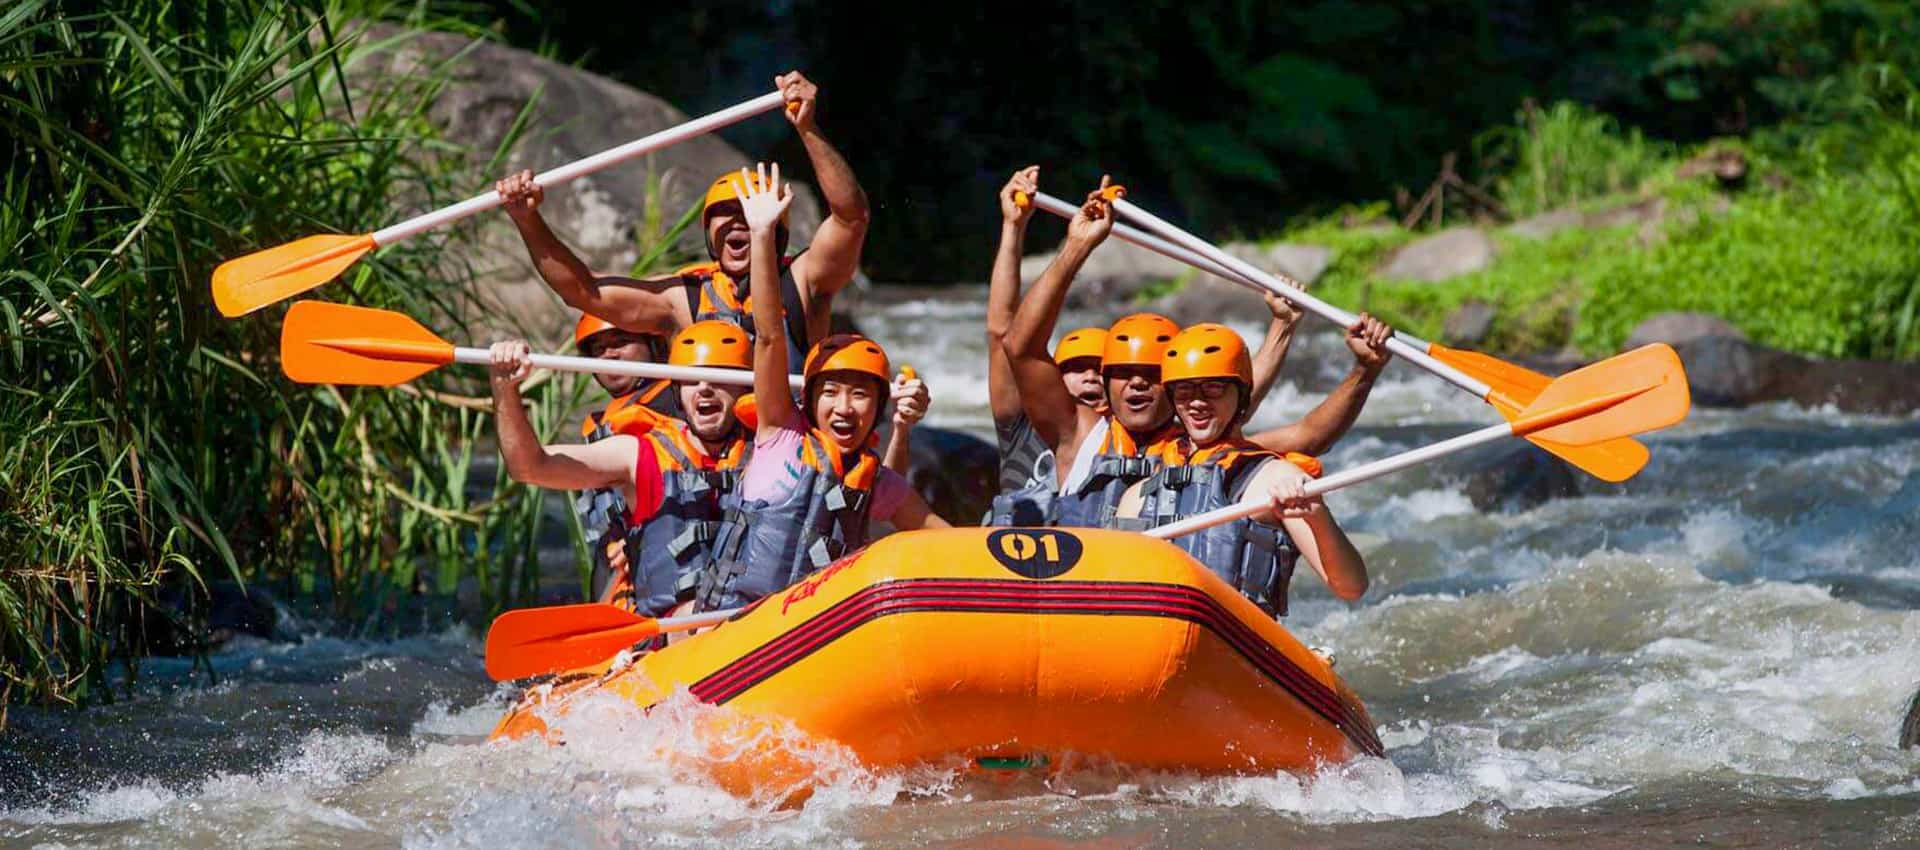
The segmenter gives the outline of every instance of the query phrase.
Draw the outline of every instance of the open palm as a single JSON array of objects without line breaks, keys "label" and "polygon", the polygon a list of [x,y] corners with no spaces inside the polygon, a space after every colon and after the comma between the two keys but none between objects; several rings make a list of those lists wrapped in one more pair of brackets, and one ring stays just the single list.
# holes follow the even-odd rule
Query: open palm
[{"label": "open palm", "polygon": [[750,229],[763,232],[772,230],[790,205],[793,197],[790,185],[781,185],[779,166],[773,163],[770,173],[768,163],[758,163],[756,174],[743,168],[738,177],[730,178],[734,190],[739,197],[743,212]]}]

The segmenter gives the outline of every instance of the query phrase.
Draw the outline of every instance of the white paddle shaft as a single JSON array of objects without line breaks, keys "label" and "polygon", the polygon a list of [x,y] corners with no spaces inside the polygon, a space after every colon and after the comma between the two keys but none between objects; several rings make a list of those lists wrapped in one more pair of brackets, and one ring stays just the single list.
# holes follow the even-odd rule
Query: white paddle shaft
[{"label": "white paddle shaft", "polygon": [[[1265,287],[1185,249],[1125,224],[1116,222],[1112,234],[1124,240],[1156,252],[1257,292],[1266,292]],[[1078,212],[1079,207],[1044,193],[1035,193],[1032,197],[1034,205],[1055,215],[1069,220]]]},{"label": "white paddle shaft", "polygon": [[[533,179],[542,187],[555,186],[634,158],[716,130],[781,106],[785,96],[776,91],[543,172]],[[497,191],[489,191],[466,200],[416,217],[377,231],[371,235],[376,246],[385,246],[448,223],[500,206],[504,201]]]},{"label": "white paddle shaft", "polygon": [[[1302,308],[1343,326],[1351,325],[1356,317],[1294,287],[1283,284],[1279,278],[1184,231],[1121,198],[1114,201],[1114,207],[1125,217],[1135,221],[1156,234],[1286,298]],[[1488,385],[1426,354],[1424,341],[1397,335],[1386,342],[1390,351],[1479,397],[1485,397],[1491,389]]]},{"label": "white paddle shaft", "polygon": [[[605,374],[680,381],[751,386],[755,380],[751,370],[708,367],[684,366],[559,355],[533,354],[529,359],[533,367],[558,371]],[[492,357],[487,349],[457,346],[454,350],[454,362],[477,365],[489,365]],[[790,384],[795,390],[803,388],[803,378],[798,375],[791,375]]]},{"label": "white paddle shaft", "polygon": [[[1507,437],[1515,434],[1511,423],[1501,423],[1480,429],[1436,443],[1407,451],[1324,477],[1308,483],[1304,489],[1306,495],[1315,496],[1376,478],[1450,454]],[[1256,498],[1193,516],[1143,532],[1149,536],[1164,540],[1189,534],[1218,525],[1271,511],[1273,505],[1268,499]]]}]

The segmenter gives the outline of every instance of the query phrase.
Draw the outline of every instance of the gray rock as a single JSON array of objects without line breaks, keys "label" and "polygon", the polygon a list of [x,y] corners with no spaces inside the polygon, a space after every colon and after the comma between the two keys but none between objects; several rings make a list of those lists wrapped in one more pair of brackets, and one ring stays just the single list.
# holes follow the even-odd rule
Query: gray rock
[{"label": "gray rock", "polygon": [[[430,105],[428,115],[448,141],[467,147],[475,164],[487,162],[530,100],[537,100],[523,132],[507,155],[500,175],[521,169],[544,170],[684,122],[690,117],[666,101],[609,79],[504,45],[438,32],[411,33],[385,25],[372,27],[363,45],[409,34],[388,47],[356,54],[349,69],[349,79],[420,74],[444,63],[449,80]],[[754,160],[710,133],[549,190],[541,210],[552,227],[593,269],[624,273],[637,258],[635,227],[646,218],[649,204],[668,225],[702,197],[708,184],[721,173],[751,164]],[[574,318],[536,275],[511,224],[503,214],[483,214],[470,220],[478,226],[479,252],[461,259],[481,272],[480,305],[486,317],[510,321],[538,341],[553,343],[566,339]],[[790,215],[794,246],[805,246],[821,219],[820,206],[806,187],[798,187]],[[703,236],[690,227],[677,247],[704,256]],[[780,121],[772,115],[749,120]]]},{"label": "gray rock", "polygon": [[1468,452],[1447,466],[1452,475],[1463,479],[1462,490],[1478,510],[1510,512],[1527,510],[1551,500],[1579,496],[1579,474],[1570,464],[1531,444],[1520,441],[1506,441]]},{"label": "gray rock", "polygon": [[1441,337],[1443,342],[1450,345],[1474,346],[1486,338],[1497,312],[1493,306],[1483,301],[1472,300],[1464,303],[1449,315],[1444,324]]},{"label": "gray rock", "polygon": [[1530,239],[1542,239],[1564,230],[1582,226],[1584,222],[1584,216],[1579,210],[1572,208],[1561,208],[1532,216],[1514,223],[1507,228],[1507,232],[1514,236]]},{"label": "gray rock", "polygon": [[1806,358],[1733,337],[1711,336],[1697,338],[1675,346],[1685,366],[1695,402],[1716,406],[1741,406],[1770,401],[1788,401],[1807,406],[1831,405],[1842,412],[1905,414],[1920,409],[1920,363]]},{"label": "gray rock", "polygon": [[[1110,238],[1094,250],[1076,276],[1068,295],[1067,305],[1074,309],[1095,308],[1132,302],[1142,290],[1156,283],[1179,279],[1196,274],[1190,266],[1116,238]],[[1021,262],[1021,278],[1030,287],[1057,255],[1053,253],[1026,257]]]},{"label": "gray rock", "polygon": [[1621,350],[1630,350],[1654,343],[1677,345],[1696,339],[1708,337],[1728,337],[1745,340],[1747,336],[1743,331],[1717,316],[1696,312],[1666,312],[1651,316],[1637,324]]},{"label": "gray rock", "polygon": [[1491,263],[1496,250],[1492,240],[1481,230],[1471,227],[1455,227],[1413,242],[1399,249],[1379,272],[1381,277],[1425,281],[1438,281],[1484,269]]},{"label": "gray rock", "polygon": [[1254,243],[1229,243],[1222,247],[1229,253],[1262,269],[1289,277],[1305,285],[1311,285],[1319,279],[1334,258],[1332,249],[1319,245],[1288,243],[1265,245]]},{"label": "gray rock", "polygon": [[922,425],[913,430],[911,468],[908,479],[936,514],[956,525],[975,525],[988,510],[992,497],[997,493],[999,457],[997,448],[981,439],[961,431]]},{"label": "gray rock", "polygon": [[1802,358],[1732,337],[1709,336],[1694,339],[1676,346],[1686,370],[1693,399],[1699,403],[1714,406],[1744,406],[1778,397],[1777,377],[1783,369],[1789,369]]}]

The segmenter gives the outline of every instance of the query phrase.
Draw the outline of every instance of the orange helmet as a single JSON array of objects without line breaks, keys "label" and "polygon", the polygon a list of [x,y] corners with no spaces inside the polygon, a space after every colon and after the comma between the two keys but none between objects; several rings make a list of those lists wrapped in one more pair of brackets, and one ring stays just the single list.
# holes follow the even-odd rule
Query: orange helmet
[{"label": "orange helmet", "polygon": [[1058,365],[1062,365],[1071,360],[1083,358],[1101,359],[1108,334],[1105,329],[1096,327],[1076,329],[1065,336],[1054,353],[1054,362]]},{"label": "orange helmet", "polygon": [[1162,366],[1163,354],[1167,345],[1179,331],[1178,325],[1166,317],[1151,313],[1137,313],[1119,319],[1108,329],[1102,352],[1103,369],[1119,366]]},{"label": "orange helmet", "polygon": [[1248,387],[1252,386],[1252,369],[1248,349],[1238,333],[1223,325],[1212,323],[1202,323],[1190,327],[1178,333],[1166,347],[1161,370],[1161,380],[1164,385],[1186,380],[1226,378],[1235,380]]},{"label": "orange helmet", "polygon": [[730,322],[715,319],[697,322],[684,328],[673,338],[668,355],[668,364],[676,366],[702,366],[749,370],[753,369],[751,344],[744,329]]},{"label": "orange helmet", "polygon": [[830,336],[814,345],[804,361],[803,378],[810,383],[825,372],[850,371],[875,377],[884,384],[892,380],[888,357],[882,348],[872,340],[859,334],[844,333]]},{"label": "orange helmet", "polygon": [[574,333],[574,342],[577,349],[583,348],[587,340],[597,334],[605,331],[614,330],[615,326],[605,320],[593,315],[583,313],[577,322]]}]

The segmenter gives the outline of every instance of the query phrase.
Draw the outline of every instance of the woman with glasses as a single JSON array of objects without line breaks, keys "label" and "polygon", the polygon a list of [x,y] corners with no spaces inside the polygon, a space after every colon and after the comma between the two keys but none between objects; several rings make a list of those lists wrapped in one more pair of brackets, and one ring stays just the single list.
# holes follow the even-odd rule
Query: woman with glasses
[{"label": "woman with glasses", "polygon": [[1357,599],[1364,593],[1368,580],[1363,559],[1317,496],[1304,496],[1305,483],[1320,470],[1314,457],[1291,453],[1279,455],[1244,438],[1241,427],[1251,413],[1252,369],[1247,348],[1237,333],[1221,324],[1198,324],[1176,334],[1166,347],[1159,375],[1182,433],[1158,445],[1160,469],[1122,495],[1112,526],[1141,531],[1248,499],[1266,499],[1273,505],[1270,513],[1221,525],[1173,541],[1272,616],[1285,616],[1289,581],[1297,559],[1303,557],[1341,599]]}]

